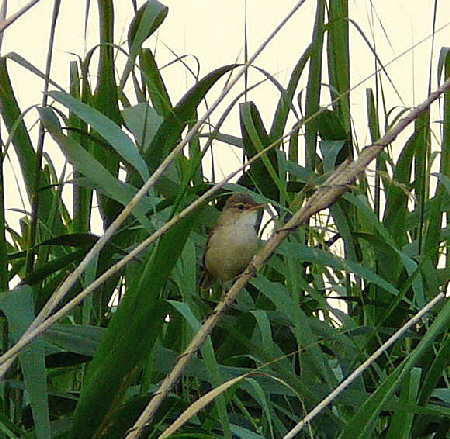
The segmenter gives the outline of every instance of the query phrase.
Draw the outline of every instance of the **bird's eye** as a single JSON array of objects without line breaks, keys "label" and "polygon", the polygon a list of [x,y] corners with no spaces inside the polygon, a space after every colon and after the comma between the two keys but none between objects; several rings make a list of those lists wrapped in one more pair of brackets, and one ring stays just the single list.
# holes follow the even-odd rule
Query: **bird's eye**
[{"label": "bird's eye", "polygon": [[239,204],[238,207],[239,210],[243,211],[245,207],[244,204]]}]

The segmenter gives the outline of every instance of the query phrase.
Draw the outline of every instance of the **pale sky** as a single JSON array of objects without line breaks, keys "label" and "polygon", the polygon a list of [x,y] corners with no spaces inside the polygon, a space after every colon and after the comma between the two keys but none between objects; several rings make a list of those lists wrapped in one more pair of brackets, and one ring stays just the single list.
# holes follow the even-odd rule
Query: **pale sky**
[{"label": "pale sky", "polygon": [[[153,38],[146,44],[155,49],[159,66],[173,60],[173,56],[165,45],[179,55],[187,54],[194,55],[199,60],[201,76],[220,66],[243,60],[245,8],[244,0],[167,0],[161,2],[169,7],[169,14],[158,32],[158,41]],[[384,63],[388,63],[407,49],[432,33],[433,0],[350,0],[350,16],[362,29]],[[62,2],[55,54],[53,78],[63,86],[67,86],[69,62],[76,59],[73,53],[83,56],[97,39],[96,2],[92,2],[89,16],[88,41],[84,41],[85,0],[67,0]],[[316,1],[308,0],[255,63],[270,72],[285,86],[295,63],[310,41]],[[6,30],[2,55],[14,50],[43,71],[45,65],[46,47],[53,5],[52,0],[43,0]],[[423,100],[427,93],[432,39],[428,40],[386,68],[407,107]],[[292,0],[246,0],[248,48],[250,55],[297,2]],[[22,109],[41,102],[42,81],[22,68],[10,67]],[[351,76],[354,85],[373,72],[374,61],[369,49],[353,25],[350,25],[353,61]],[[182,65],[178,64],[163,70],[172,99],[175,103],[194,82]],[[260,109],[266,126],[270,126],[278,95],[273,86],[263,85],[249,95]],[[356,120],[360,144],[367,142],[365,88],[374,86],[372,79],[353,92],[351,98],[355,109],[360,109],[361,120]],[[132,15],[131,0],[115,1],[118,8],[116,14],[117,44],[124,41]],[[432,89],[436,88],[436,68],[440,47],[450,44],[450,26],[435,35],[432,76]],[[444,20],[450,20],[450,4],[442,0],[437,15],[436,29],[447,24]],[[233,114],[227,123],[226,132],[239,135],[238,114]],[[390,106],[401,105],[386,80],[385,85]],[[28,2],[9,0],[8,5],[8,16]],[[251,71],[250,83],[263,79],[261,74]],[[234,168],[235,162],[231,161],[229,166],[224,166],[223,171],[228,172]],[[196,63],[193,56],[186,58],[190,66],[195,67]],[[215,99],[212,93],[208,98],[211,103]],[[243,84],[238,85],[237,91],[242,91]]]},{"label": "pale sky", "polygon": [[[161,2],[169,6],[169,15],[157,34],[159,39],[176,53],[195,55],[200,61],[202,75],[217,67],[243,59],[244,37],[244,0],[167,0]],[[350,4],[350,15],[360,26],[370,40],[375,40],[376,50],[386,63],[432,32],[433,0],[406,0],[352,0]],[[275,75],[281,82],[285,83],[295,62],[309,42],[316,1],[308,0],[259,58],[257,64]],[[70,52],[82,55],[91,47],[97,35],[96,3],[91,1],[91,7],[88,34],[89,42],[84,41],[84,23],[86,2],[82,0],[62,1],[54,75],[62,83],[67,82],[69,61],[75,59]],[[53,1],[43,0],[7,30],[2,54],[15,50],[40,68],[44,68],[48,30],[52,13]],[[431,39],[397,62],[387,69],[405,100],[411,92],[414,81],[416,85],[416,98],[422,99],[427,89],[423,85],[428,76]],[[247,0],[247,28],[249,53],[253,52],[297,1]],[[353,30],[351,43],[361,49],[361,63],[353,63],[353,83],[370,74],[373,68],[373,60],[361,37]],[[131,1],[123,0],[115,3],[118,8],[116,15],[117,43],[125,37],[132,14]],[[170,86],[172,95],[179,97],[192,83],[180,66],[181,75],[176,71],[176,80]],[[437,34],[435,40],[435,62],[440,47],[450,42],[450,27]],[[157,53],[161,64],[172,59],[172,55],[159,43]],[[437,19],[445,20],[449,18],[450,5],[440,6]],[[9,0],[8,16],[26,2]],[[39,86],[26,93],[35,98],[31,102],[39,101]],[[26,83],[32,80],[32,75],[25,73],[26,79]],[[155,39],[148,44],[155,47]],[[439,22],[436,27],[442,26],[445,22]],[[374,10],[368,10],[371,2]],[[185,76],[186,80],[180,80],[180,76]],[[168,77],[172,74],[168,68]]]}]

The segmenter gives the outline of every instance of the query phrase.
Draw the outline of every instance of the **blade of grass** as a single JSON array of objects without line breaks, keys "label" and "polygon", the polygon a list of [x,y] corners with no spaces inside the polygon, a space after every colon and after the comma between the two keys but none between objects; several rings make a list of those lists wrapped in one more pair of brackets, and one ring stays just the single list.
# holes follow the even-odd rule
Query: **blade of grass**
[{"label": "blade of grass", "polygon": [[[41,341],[36,341],[25,351],[21,353],[19,357],[20,365],[24,378],[25,387],[29,396],[35,427],[35,434],[38,439],[48,439],[51,435],[46,377],[44,349]],[[34,301],[32,288],[28,286],[23,286],[11,291],[5,293],[0,296],[0,307],[7,317],[10,334],[13,340],[18,341],[23,334],[34,319]]]}]

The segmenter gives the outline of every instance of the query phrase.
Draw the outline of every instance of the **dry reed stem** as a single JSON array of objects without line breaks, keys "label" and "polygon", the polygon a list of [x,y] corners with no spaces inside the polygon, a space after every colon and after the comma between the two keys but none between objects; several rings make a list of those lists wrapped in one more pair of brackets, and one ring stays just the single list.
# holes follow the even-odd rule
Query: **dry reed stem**
[{"label": "dry reed stem", "polygon": [[2,20],[2,22],[0,22],[0,33],[2,33],[13,23],[30,9],[40,1],[41,0],[31,0],[28,4],[24,6],[11,16],[6,19]]}]

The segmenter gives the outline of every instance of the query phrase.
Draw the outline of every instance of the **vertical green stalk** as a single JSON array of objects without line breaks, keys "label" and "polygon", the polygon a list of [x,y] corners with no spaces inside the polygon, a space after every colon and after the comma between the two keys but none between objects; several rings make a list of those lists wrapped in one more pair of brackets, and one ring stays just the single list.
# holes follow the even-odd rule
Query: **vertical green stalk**
[{"label": "vertical green stalk", "polygon": [[329,78],[330,92],[332,100],[336,101],[333,105],[333,110],[336,114],[346,134],[345,142],[336,159],[336,165],[340,164],[346,159],[353,156],[353,147],[351,139],[350,95],[348,91],[350,88],[350,64],[349,41],[348,0],[329,0],[327,42],[327,59]]},{"label": "vertical green stalk", "polygon": [[[73,187],[73,224],[72,231],[75,233],[87,233],[90,229],[90,225],[92,198],[92,189],[75,184]],[[91,142],[86,135],[81,134],[87,132],[87,124],[81,120],[78,116],[71,112],[69,115],[69,127],[76,130],[69,131],[68,136],[74,139],[87,149]],[[76,62],[71,62],[70,69],[70,95],[82,101],[81,80]],[[77,179],[82,176],[75,168],[74,173],[74,178]]]},{"label": "vertical green stalk", "polygon": [[[29,230],[25,270],[26,274],[30,274],[33,270],[35,253],[34,249],[38,227],[41,184],[42,164],[42,157],[45,135],[44,127],[41,121],[39,125],[38,142],[37,146],[35,167],[34,174],[34,186],[32,191],[31,210],[32,208],[31,221]],[[52,23],[50,31],[49,41],[45,72],[46,76],[43,93],[42,106],[47,106],[48,99],[49,81],[53,55],[53,49],[56,29],[56,25],[60,7],[61,0],[55,0],[53,10]]]},{"label": "vertical green stalk", "polygon": [[[440,167],[440,172],[446,176],[450,176],[450,92],[446,91],[444,94],[443,119],[442,130],[442,145]],[[444,80],[450,77],[450,51],[447,50],[444,63]]]},{"label": "vertical green stalk", "polygon": [[[445,204],[444,200],[447,196],[447,191],[441,181],[439,182],[435,197],[432,205],[433,209],[429,215],[427,234],[423,252],[431,257],[434,267],[438,265],[440,253],[439,250],[441,239],[441,226],[445,211],[448,223],[449,219],[450,211],[445,209]],[[440,160],[440,174],[446,177],[450,177],[450,93],[445,91],[443,102],[442,137]],[[443,68],[443,81],[450,76],[450,50],[446,48],[441,50],[441,58],[440,62]],[[450,261],[450,256],[447,251],[446,260],[446,267]],[[438,76],[441,77],[441,71]]]},{"label": "vertical green stalk", "polygon": [[[5,215],[4,192],[5,185],[4,184],[4,149],[3,141],[0,138],[0,292],[8,290],[8,262],[5,229]],[[5,20],[7,12],[7,2],[2,2],[2,5],[0,9],[0,19]],[[0,49],[3,42],[3,33],[0,33]],[[3,342],[6,344],[2,347],[6,347],[7,338],[4,338]],[[5,329],[7,326],[5,323]]]},{"label": "vertical green stalk", "polygon": [[98,86],[95,95],[95,104],[96,108],[109,118],[120,124],[122,120],[118,106],[118,93],[114,70],[114,51],[113,47],[114,41],[114,9],[113,0],[98,0],[100,35],[100,56],[98,70]]},{"label": "vertical green stalk", "polygon": [[[442,137],[442,145],[440,171],[443,175],[450,177],[450,91],[444,93],[443,123],[442,130],[443,130]],[[450,53],[448,50],[445,57],[444,72],[444,80],[450,77]],[[447,251],[446,260],[446,267],[450,266],[450,255]],[[447,223],[448,223],[450,219],[450,211],[446,211]]]},{"label": "vertical green stalk", "polygon": [[327,38],[327,53],[330,88],[332,100],[340,99],[332,105],[337,112],[342,124],[347,132],[351,133],[350,106],[350,100],[348,92],[350,88],[350,65],[349,42],[348,17],[348,0],[329,0],[329,20]]},{"label": "vertical green stalk", "polygon": [[424,250],[423,246],[426,220],[425,219],[425,204],[429,198],[429,181],[427,177],[429,171],[428,167],[429,167],[431,151],[430,124],[430,113],[428,110],[415,121],[415,129],[417,146],[414,166],[415,180],[416,210],[418,210],[420,217],[417,233],[417,237],[419,244],[419,252],[422,254]]},{"label": "vertical green stalk", "polygon": [[[5,230],[6,221],[5,223],[4,182],[4,156],[3,143],[1,140],[0,143],[1,150],[0,151],[0,294],[8,290],[8,265],[7,244]],[[5,380],[4,386],[2,386],[0,396],[2,403],[1,411],[4,416],[8,416],[11,402],[10,397],[11,390],[9,380]],[[9,331],[7,319],[5,318],[0,319],[1,325],[1,351],[2,353],[6,352],[9,346]]]},{"label": "vertical green stalk", "polygon": [[[380,138],[380,129],[377,108],[373,91],[372,89],[366,89],[367,105],[367,114],[368,124],[370,135],[371,143],[373,143]],[[380,180],[380,176],[379,171],[381,167],[381,161],[378,156],[376,159],[376,169],[374,187],[374,210],[378,218],[380,218],[380,197],[381,193]]]},{"label": "vertical green stalk", "polygon": [[[320,90],[322,78],[322,55],[324,36],[325,0],[317,0],[317,5],[315,17],[315,22],[313,30],[311,50],[308,82],[306,92],[305,116],[307,120],[319,111],[320,94]],[[312,118],[305,126],[306,167],[312,170],[316,170],[317,164],[316,144],[317,142],[317,121]]]},{"label": "vertical green stalk", "polygon": [[[366,89],[367,105],[367,118],[371,142],[373,143],[381,137],[380,127],[379,123],[377,103],[372,89]],[[381,183],[380,170],[382,169],[386,171],[384,160],[380,158],[381,153],[376,158],[376,170],[374,178],[374,213],[379,221],[382,215],[381,208]],[[365,307],[365,311],[361,315],[359,322],[362,324],[372,324],[377,318],[375,313],[373,307]],[[372,284],[367,287],[369,292],[367,297],[376,297],[377,293],[377,289],[376,285]],[[374,270],[378,275],[379,271],[379,260],[375,257],[373,262]],[[365,297],[361,295],[361,300],[364,302]]]},{"label": "vertical green stalk", "polygon": [[[100,35],[100,53],[98,71],[98,84],[94,98],[94,104],[95,108],[119,125],[123,124],[118,105],[118,88],[116,83],[114,61],[114,9],[113,0],[98,0]],[[95,157],[110,171],[112,175],[118,175],[119,165],[119,161],[116,155],[103,146],[95,148]],[[101,215],[105,223],[105,228],[109,226],[121,210],[121,206],[116,202],[104,196],[100,196]]]},{"label": "vertical green stalk", "polygon": [[[335,166],[339,165],[347,159],[353,157],[353,147],[351,135],[350,96],[348,92],[350,88],[350,64],[349,39],[348,0],[329,0],[328,5],[327,46],[327,59],[330,93],[333,104],[333,109],[330,113],[339,124],[340,128],[334,130],[335,139],[343,141],[343,145],[335,159]],[[342,198],[336,206],[331,207],[331,213],[335,222],[343,237],[345,255],[349,260],[358,261],[361,250],[358,241],[347,231],[353,229],[358,222],[357,211],[353,205]],[[349,297],[352,293],[350,276],[348,274],[346,281]],[[322,133],[325,127],[321,124],[319,128],[323,140],[327,139]]]},{"label": "vertical green stalk", "polygon": [[4,163],[4,159],[3,142],[0,141],[0,209],[0,293],[8,290],[8,263],[7,244],[5,230],[5,208],[4,191],[5,187],[4,182],[4,171],[3,167]]}]

